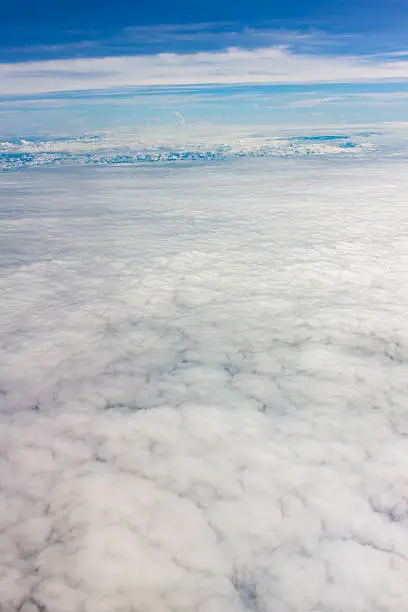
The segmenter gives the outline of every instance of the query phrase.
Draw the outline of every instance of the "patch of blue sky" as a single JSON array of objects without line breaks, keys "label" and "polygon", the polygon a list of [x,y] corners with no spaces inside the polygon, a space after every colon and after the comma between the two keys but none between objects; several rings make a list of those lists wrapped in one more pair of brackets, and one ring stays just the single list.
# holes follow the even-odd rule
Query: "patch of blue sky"
[{"label": "patch of blue sky", "polygon": [[[18,49],[31,49],[32,55],[38,57],[53,45],[55,54],[83,52],[93,54],[95,49],[109,47],[112,51],[127,52],[127,48],[139,46],[143,52],[149,52],[163,43],[175,50],[181,45],[185,49],[195,45],[204,48],[220,48],[229,37],[233,42],[239,31],[244,42],[252,44],[251,36],[257,37],[256,31],[268,29],[277,31],[288,30],[306,31],[312,27],[339,35],[345,32],[360,35],[370,31],[376,33],[377,44],[382,45],[386,37],[382,37],[383,32],[392,30],[395,38],[398,34],[403,35],[408,16],[408,5],[402,1],[387,2],[383,0],[375,3],[365,0],[349,0],[330,2],[323,0],[294,0],[290,3],[280,0],[269,2],[258,0],[251,2],[228,0],[221,3],[217,0],[199,0],[195,2],[180,0],[170,3],[165,0],[157,0],[153,3],[116,0],[113,11],[111,0],[87,0],[71,3],[69,10],[65,3],[52,2],[48,0],[23,0],[18,3],[8,2],[2,9],[2,19],[0,23],[0,49],[11,49],[18,55]],[[152,32],[151,27],[156,26],[156,33]]]},{"label": "patch of blue sky", "polygon": [[266,23],[259,27],[248,27],[235,23],[222,28],[216,23],[205,27],[198,25],[196,30],[182,28],[146,27],[131,27],[105,35],[101,33],[95,33],[95,39],[86,39],[92,33],[82,32],[84,39],[56,44],[36,44],[28,45],[20,42],[11,46],[0,45],[0,61],[20,62],[59,59],[152,55],[163,53],[190,54],[201,52],[218,52],[231,47],[253,50],[259,48],[280,45],[286,46],[296,53],[336,55],[347,53],[370,56],[376,54],[406,53],[406,28],[394,29],[390,32],[354,32],[330,31],[298,25],[294,31],[284,25],[279,27]]}]

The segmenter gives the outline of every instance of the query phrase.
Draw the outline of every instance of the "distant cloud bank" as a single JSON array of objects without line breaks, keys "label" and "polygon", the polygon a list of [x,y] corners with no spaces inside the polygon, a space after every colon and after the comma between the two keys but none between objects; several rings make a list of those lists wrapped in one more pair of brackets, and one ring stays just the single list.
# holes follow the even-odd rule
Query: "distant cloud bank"
[{"label": "distant cloud bank", "polygon": [[209,84],[278,84],[351,83],[384,81],[399,82],[408,80],[408,61],[401,55],[388,56],[378,55],[372,56],[295,53],[285,46],[276,46],[253,49],[231,48],[216,52],[202,52],[189,54],[163,53],[153,55],[68,59],[0,64],[0,96],[25,96],[50,92],[109,89],[118,87],[202,85]]}]

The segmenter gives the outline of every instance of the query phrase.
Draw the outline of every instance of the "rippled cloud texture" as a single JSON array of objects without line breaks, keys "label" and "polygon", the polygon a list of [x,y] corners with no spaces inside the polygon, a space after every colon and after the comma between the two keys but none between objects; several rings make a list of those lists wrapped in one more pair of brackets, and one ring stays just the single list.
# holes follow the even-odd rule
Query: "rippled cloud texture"
[{"label": "rippled cloud texture", "polygon": [[71,168],[10,172],[0,175],[1,220],[0,387],[1,422],[0,611],[96,612],[405,612],[408,596],[407,473],[407,375],[408,223],[406,162],[313,159],[235,160],[218,164],[115,168]]}]

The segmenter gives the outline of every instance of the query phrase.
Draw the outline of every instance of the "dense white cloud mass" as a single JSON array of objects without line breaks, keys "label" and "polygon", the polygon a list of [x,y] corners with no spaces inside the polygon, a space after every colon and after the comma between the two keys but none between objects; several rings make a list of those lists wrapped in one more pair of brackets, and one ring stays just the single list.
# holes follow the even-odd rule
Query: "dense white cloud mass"
[{"label": "dense white cloud mass", "polygon": [[0,386],[1,421],[0,612],[245,612],[405,612],[408,595],[408,429],[407,418],[408,181],[405,162],[320,159],[250,160],[183,166],[30,170],[0,174],[1,225]]}]

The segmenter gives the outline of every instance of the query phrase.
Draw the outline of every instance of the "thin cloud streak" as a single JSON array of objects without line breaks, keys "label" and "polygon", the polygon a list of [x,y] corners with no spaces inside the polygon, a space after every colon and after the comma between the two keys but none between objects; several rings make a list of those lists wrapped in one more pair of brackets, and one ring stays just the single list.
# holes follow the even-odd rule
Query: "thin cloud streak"
[{"label": "thin cloud streak", "polygon": [[383,104],[398,103],[406,101],[408,98],[408,91],[393,91],[391,92],[366,92],[350,93],[339,95],[331,95],[323,97],[308,97],[287,102],[290,108],[307,108],[329,103],[336,103],[357,105],[358,104]]}]

